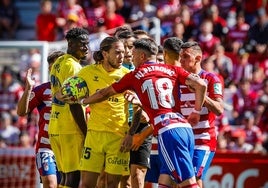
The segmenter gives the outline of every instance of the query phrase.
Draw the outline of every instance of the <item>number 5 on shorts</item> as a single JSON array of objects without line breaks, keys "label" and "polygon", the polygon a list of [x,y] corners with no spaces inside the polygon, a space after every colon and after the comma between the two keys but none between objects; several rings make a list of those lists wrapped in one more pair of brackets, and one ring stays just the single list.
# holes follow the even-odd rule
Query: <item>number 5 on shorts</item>
[{"label": "number 5 on shorts", "polygon": [[83,156],[85,159],[89,159],[90,158],[90,154],[91,148],[85,147],[84,146],[84,151]]}]

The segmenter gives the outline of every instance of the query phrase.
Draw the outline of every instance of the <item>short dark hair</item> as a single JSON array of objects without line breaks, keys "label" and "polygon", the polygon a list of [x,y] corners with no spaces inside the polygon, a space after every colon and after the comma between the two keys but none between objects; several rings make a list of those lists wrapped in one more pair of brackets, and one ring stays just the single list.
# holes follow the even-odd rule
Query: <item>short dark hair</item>
[{"label": "short dark hair", "polygon": [[170,37],[166,39],[165,38],[163,45],[163,47],[165,50],[177,53],[180,53],[181,48],[183,44],[183,41],[177,37]]},{"label": "short dark hair", "polygon": [[135,30],[133,31],[135,38],[139,39],[137,38],[140,38],[137,36],[142,35],[146,35],[149,39],[150,37],[150,36],[147,31],[140,29]]},{"label": "short dark hair", "polygon": [[152,55],[157,55],[158,51],[158,46],[154,40],[150,38],[142,38],[140,39],[136,39],[138,40],[134,41],[133,45],[134,45],[136,49],[141,49],[146,51]]},{"label": "short dark hair", "polygon": [[190,48],[195,52],[202,54],[202,51],[201,47],[200,47],[198,42],[190,41],[191,42],[186,42],[182,44],[181,49],[185,49]]},{"label": "short dark hair", "polygon": [[77,27],[70,29],[66,34],[65,38],[66,38],[67,41],[75,39],[79,39],[82,35],[89,35],[88,31],[85,29]]},{"label": "short dark hair", "polygon": [[55,59],[65,54],[63,51],[54,51],[52,52],[48,55],[47,60],[48,64],[50,64],[54,63]]},{"label": "short dark hair", "polygon": [[119,35],[115,36],[120,39],[128,39],[132,37],[134,37],[134,36],[133,32],[129,31],[124,31],[120,33],[117,34]]},{"label": "short dark hair", "polygon": [[132,26],[126,25],[122,25],[124,26],[117,27],[113,35],[116,37],[118,37],[119,34],[126,31],[133,32],[132,28],[130,27]]}]

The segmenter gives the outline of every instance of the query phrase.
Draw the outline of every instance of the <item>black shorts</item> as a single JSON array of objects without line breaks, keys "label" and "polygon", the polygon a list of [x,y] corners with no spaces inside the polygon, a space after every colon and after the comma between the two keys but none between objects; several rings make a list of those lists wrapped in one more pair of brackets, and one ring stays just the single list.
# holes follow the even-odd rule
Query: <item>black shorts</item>
[{"label": "black shorts", "polygon": [[[139,148],[137,151],[130,151],[130,165],[132,164],[144,166],[148,168],[150,168],[150,157],[152,142],[152,136],[148,136],[143,143]],[[144,129],[149,126],[148,123],[141,123],[138,130],[135,132],[137,133],[141,132]]]}]

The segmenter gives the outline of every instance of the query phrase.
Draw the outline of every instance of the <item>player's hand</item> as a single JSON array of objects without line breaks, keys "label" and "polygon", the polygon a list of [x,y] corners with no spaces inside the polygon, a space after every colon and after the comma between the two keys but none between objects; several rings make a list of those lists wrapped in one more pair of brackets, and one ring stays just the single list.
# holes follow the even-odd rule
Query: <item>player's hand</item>
[{"label": "player's hand", "polygon": [[137,95],[133,92],[129,90],[127,90],[124,95],[125,99],[135,105],[137,105],[141,106],[141,103]]},{"label": "player's hand", "polygon": [[[187,85],[189,90],[192,92],[195,92],[195,87],[194,89],[191,85]],[[192,76],[197,79],[198,79],[201,77],[197,74],[191,73],[191,77]]]},{"label": "player's hand", "polygon": [[127,134],[123,140],[121,145],[120,150],[122,152],[129,152],[131,148],[133,140],[133,136],[132,136],[128,134]]},{"label": "player's hand", "polygon": [[133,137],[133,142],[131,148],[132,151],[137,151],[144,141],[144,139],[139,135],[141,134],[135,134]]},{"label": "player's hand", "polygon": [[72,100],[72,97],[67,94],[65,96],[62,92],[62,88],[63,89],[62,87],[58,92],[55,93],[55,96],[57,100],[64,102],[64,103],[73,104],[77,103],[77,102]]},{"label": "player's hand", "polygon": [[200,114],[192,112],[188,117],[187,119],[188,121],[191,125],[192,126],[198,125],[196,124],[199,122],[200,118]]},{"label": "player's hand", "polygon": [[33,88],[35,84],[35,80],[32,76],[32,70],[33,69],[29,68],[26,73],[26,87],[28,90]]}]

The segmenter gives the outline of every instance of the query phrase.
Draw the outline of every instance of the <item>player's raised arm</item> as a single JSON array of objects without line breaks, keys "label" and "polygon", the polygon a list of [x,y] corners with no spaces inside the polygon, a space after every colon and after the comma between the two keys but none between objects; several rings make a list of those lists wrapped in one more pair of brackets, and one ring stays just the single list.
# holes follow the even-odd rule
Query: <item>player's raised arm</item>
[{"label": "player's raised arm", "polygon": [[32,77],[32,70],[31,68],[27,70],[26,74],[26,78],[25,89],[23,94],[21,98],[18,103],[17,109],[17,113],[19,116],[23,116],[27,114],[29,111],[28,107],[29,105],[30,95],[35,84],[35,80]]}]

